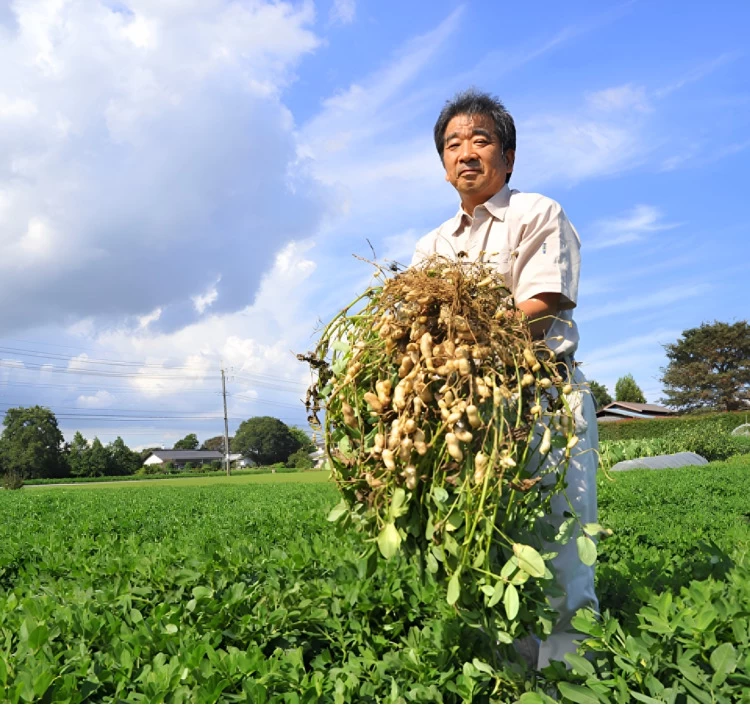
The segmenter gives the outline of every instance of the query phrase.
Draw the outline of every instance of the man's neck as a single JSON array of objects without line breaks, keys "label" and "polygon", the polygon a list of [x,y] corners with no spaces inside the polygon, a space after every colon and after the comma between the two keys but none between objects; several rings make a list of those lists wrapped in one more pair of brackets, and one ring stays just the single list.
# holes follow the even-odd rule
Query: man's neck
[{"label": "man's neck", "polygon": [[490,198],[483,198],[478,200],[475,199],[467,202],[467,201],[462,199],[461,206],[464,212],[473,218],[475,207],[482,205]]},{"label": "man's neck", "polygon": [[461,206],[465,213],[472,217],[473,217],[475,208],[484,204],[500,192],[502,188],[496,192],[489,195],[476,197],[470,200],[461,199]]}]

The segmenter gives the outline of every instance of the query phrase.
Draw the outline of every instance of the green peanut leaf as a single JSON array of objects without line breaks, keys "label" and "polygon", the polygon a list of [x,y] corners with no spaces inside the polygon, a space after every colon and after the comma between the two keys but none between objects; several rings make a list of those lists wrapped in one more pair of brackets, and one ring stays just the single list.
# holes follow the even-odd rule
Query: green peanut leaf
[{"label": "green peanut leaf", "polygon": [[558,682],[558,687],[563,696],[572,702],[586,704],[597,704],[601,702],[594,692],[591,689],[584,686],[565,682]]},{"label": "green peanut leaf", "polygon": [[392,521],[406,513],[407,510],[405,506],[406,502],[406,493],[403,487],[397,487],[394,491],[389,511],[389,517]]},{"label": "green peanut leaf", "polygon": [[581,562],[588,566],[592,566],[595,562],[597,557],[597,550],[596,545],[592,539],[585,535],[577,537],[576,541],[578,553]]},{"label": "green peanut leaf", "polygon": [[531,546],[515,543],[513,546],[513,551],[518,561],[518,566],[532,577],[539,578],[543,577],[545,573],[545,564],[540,554]]},{"label": "green peanut leaf", "polygon": [[735,670],[737,663],[736,651],[733,645],[729,643],[723,643],[711,652],[710,663],[715,672],[711,680],[712,688],[715,688],[726,680],[727,676]]},{"label": "green peanut leaf", "polygon": [[477,670],[491,675],[493,674],[493,670],[491,666],[483,661],[475,657],[472,661],[472,663]]},{"label": "green peanut leaf", "polygon": [[459,568],[451,577],[448,585],[447,596],[447,601],[449,605],[454,605],[458,599],[461,591],[460,574],[460,565]]},{"label": "green peanut leaf", "polygon": [[487,606],[490,608],[495,606],[499,602],[503,595],[504,591],[504,584],[502,581],[498,581],[495,585],[493,594],[489,601]]},{"label": "green peanut leaf", "polygon": [[555,538],[557,542],[564,544],[568,543],[572,537],[576,524],[575,518],[571,517],[563,521]]},{"label": "green peanut leaf", "polygon": [[509,583],[505,589],[505,593],[503,598],[506,614],[509,620],[513,620],[517,616],[519,608],[519,598],[517,590],[515,586]]},{"label": "green peanut leaf", "polygon": [[573,672],[583,676],[595,676],[595,669],[592,663],[582,656],[575,653],[567,653],[564,657],[573,668]]},{"label": "green peanut leaf", "polygon": [[385,559],[389,559],[396,555],[399,550],[401,542],[401,537],[393,522],[388,522],[381,531],[377,538],[377,543],[381,553]]},{"label": "green peanut leaf", "polygon": [[337,522],[343,516],[348,513],[349,509],[347,503],[343,499],[329,512],[327,519],[330,522]]}]

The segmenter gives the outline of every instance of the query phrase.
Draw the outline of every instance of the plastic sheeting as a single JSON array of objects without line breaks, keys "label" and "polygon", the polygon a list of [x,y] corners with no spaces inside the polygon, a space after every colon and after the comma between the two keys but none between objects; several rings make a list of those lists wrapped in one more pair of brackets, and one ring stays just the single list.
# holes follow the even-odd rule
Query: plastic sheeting
[{"label": "plastic sheeting", "polygon": [[674,454],[655,456],[623,461],[617,463],[610,469],[613,471],[622,471],[640,469],[649,469],[656,470],[708,464],[707,460],[698,454],[691,452],[682,452]]}]

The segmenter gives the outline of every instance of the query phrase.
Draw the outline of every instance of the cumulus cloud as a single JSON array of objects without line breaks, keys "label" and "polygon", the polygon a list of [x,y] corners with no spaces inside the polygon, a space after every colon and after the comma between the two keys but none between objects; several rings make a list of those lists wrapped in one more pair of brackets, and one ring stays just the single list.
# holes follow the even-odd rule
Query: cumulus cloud
[{"label": "cumulus cloud", "polygon": [[[272,265],[275,252],[286,243],[310,235],[324,213],[325,199],[297,159],[292,117],[280,100],[280,90],[291,80],[296,63],[320,41],[310,29],[315,14],[309,3],[147,2],[140,0],[114,5],[77,0],[51,3],[25,0],[13,4],[1,27],[0,64],[15,70],[0,72],[0,245],[4,253],[0,267],[1,324],[5,331],[57,322],[71,323],[84,318],[111,324],[124,316],[144,317],[161,308],[160,316],[149,321],[150,329],[175,330],[204,315],[210,302],[213,312],[237,311],[251,302],[263,275]],[[216,295],[201,306],[193,302],[215,283]]]},{"label": "cumulus cloud", "polygon": [[77,406],[82,408],[97,409],[108,408],[116,401],[116,397],[107,390],[100,390],[90,395],[79,395],[77,399]]},{"label": "cumulus cloud", "polygon": [[229,382],[229,417],[238,414],[244,418],[255,413],[268,413],[267,402],[278,408],[278,417],[296,423],[304,423],[304,410],[300,400],[309,381],[309,370],[296,359],[295,353],[306,350],[310,344],[315,325],[310,278],[316,270],[316,263],[308,256],[313,242],[288,244],[277,254],[269,271],[263,278],[253,303],[236,312],[212,313],[178,330],[154,332],[140,326],[136,320],[131,328],[125,325],[94,333],[72,326],[67,333],[78,336],[81,345],[102,351],[99,355],[80,354],[70,361],[69,368],[84,369],[95,359],[113,359],[144,361],[140,367],[125,370],[126,378],[116,380],[118,385],[124,384],[146,402],[157,400],[169,408],[188,412],[220,415],[222,410],[220,370],[225,368]]}]

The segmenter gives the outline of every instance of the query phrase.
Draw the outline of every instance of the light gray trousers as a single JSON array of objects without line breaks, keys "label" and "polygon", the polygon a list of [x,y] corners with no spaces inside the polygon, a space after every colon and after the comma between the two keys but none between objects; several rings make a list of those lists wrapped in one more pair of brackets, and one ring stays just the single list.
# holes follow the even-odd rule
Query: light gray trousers
[{"label": "light gray trousers", "polygon": [[[581,640],[585,636],[571,631],[571,621],[577,610],[587,606],[598,612],[598,600],[595,593],[594,580],[594,568],[584,565],[579,559],[575,539],[576,533],[573,540],[563,546],[554,543],[544,546],[549,550],[558,551],[558,556],[551,561],[559,585],[565,593],[562,597],[550,598],[550,605],[560,613],[551,635],[541,642],[537,667],[544,668],[552,659],[563,661],[565,653],[577,650],[573,640]],[[583,524],[597,522],[597,498],[596,475],[598,463],[598,432],[595,404],[584,375],[579,368],[575,368],[571,381],[573,392],[566,397],[574,413],[575,431],[580,440],[572,451],[566,474],[567,496]],[[546,519],[557,531],[565,518],[563,514],[571,508],[564,496],[557,495],[551,499],[551,513]],[[564,457],[564,449],[553,449],[545,461],[545,465],[562,463]]]}]

